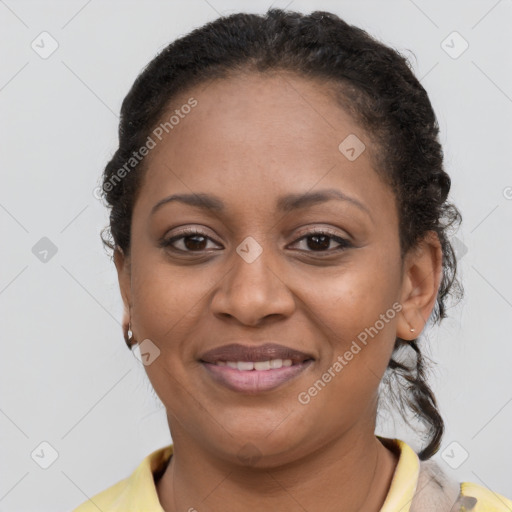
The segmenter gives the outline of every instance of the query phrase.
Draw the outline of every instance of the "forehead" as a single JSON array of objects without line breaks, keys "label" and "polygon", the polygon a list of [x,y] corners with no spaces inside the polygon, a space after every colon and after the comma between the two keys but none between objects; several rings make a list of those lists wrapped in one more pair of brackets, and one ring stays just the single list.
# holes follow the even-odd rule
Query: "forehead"
[{"label": "forehead", "polygon": [[[161,140],[152,135],[156,144],[147,157],[147,171],[141,195],[142,206],[149,208],[160,198],[176,192],[211,192],[218,196],[230,196],[230,200],[243,204],[250,198],[257,204],[271,208],[271,197],[288,193],[299,193],[316,188],[336,187],[343,192],[359,198],[373,208],[389,208],[389,201],[395,201],[392,192],[380,179],[372,166],[370,151],[374,149],[365,131],[337,104],[331,86],[319,80],[309,80],[288,72],[275,72],[271,74],[252,73],[217,80],[192,88],[175,98],[161,120],[164,124],[174,114],[174,123],[161,133]],[[356,159],[349,158],[339,147],[347,139],[358,152],[365,148]],[[181,108],[192,102],[198,102],[193,108]]]},{"label": "forehead", "polygon": [[247,73],[213,81],[188,91],[173,102],[173,109],[185,103],[193,95],[198,104],[191,113],[190,119],[184,119],[173,133],[181,139],[197,140],[196,150],[220,153],[215,148],[231,146],[234,152],[242,149],[247,158],[252,158],[257,151],[261,160],[267,156],[261,149],[272,149],[269,159],[285,153],[288,160],[292,158],[300,160],[306,155],[316,159],[322,152],[327,158],[338,157],[338,144],[347,134],[357,132],[364,138],[362,131],[345,111],[337,105],[332,89],[327,83],[318,79],[313,81],[285,71],[276,71],[267,74],[257,73]]}]

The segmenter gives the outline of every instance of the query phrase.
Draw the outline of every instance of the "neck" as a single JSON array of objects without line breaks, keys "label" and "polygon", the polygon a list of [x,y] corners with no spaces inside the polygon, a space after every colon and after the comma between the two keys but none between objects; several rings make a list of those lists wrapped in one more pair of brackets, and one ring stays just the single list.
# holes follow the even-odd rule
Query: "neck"
[{"label": "neck", "polygon": [[162,506],[166,512],[176,512],[180,510],[208,512],[221,511],[226,512],[282,510],[293,512],[339,511],[348,512],[379,512],[388,492],[398,459],[397,455],[381,443],[373,433],[365,436],[348,431],[344,437],[308,454],[293,463],[271,468],[248,468],[220,462],[210,454],[203,451],[187,437],[173,436],[174,452],[170,462],[157,486],[157,492]]}]

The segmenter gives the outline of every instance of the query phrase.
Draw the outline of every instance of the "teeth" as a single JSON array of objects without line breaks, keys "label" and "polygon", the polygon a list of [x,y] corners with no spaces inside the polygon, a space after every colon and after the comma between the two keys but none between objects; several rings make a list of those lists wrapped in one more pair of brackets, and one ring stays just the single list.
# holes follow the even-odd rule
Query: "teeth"
[{"label": "teeth", "polygon": [[263,370],[278,369],[282,367],[289,367],[293,364],[291,359],[272,359],[272,360],[256,362],[236,361],[218,361],[215,365],[222,366],[227,366],[242,371],[259,370],[259,371]]},{"label": "teeth", "polygon": [[271,367],[271,361],[263,361],[259,362],[255,362],[254,364],[254,368],[257,370],[269,370]]}]

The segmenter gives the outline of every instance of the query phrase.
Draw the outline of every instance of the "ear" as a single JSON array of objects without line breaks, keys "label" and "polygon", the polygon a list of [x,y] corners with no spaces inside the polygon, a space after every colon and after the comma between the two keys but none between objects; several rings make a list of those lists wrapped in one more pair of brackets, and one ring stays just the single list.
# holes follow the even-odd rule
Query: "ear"
[{"label": "ear", "polygon": [[[400,302],[403,308],[397,322],[397,336],[405,340],[412,340],[418,337],[425,325],[435,305],[442,276],[442,248],[436,232],[430,230],[417,247],[413,249],[405,256],[404,261]],[[410,332],[411,328],[415,328],[415,332]]]},{"label": "ear", "polygon": [[128,325],[130,321],[131,303],[131,281],[130,260],[128,256],[127,258],[119,247],[114,250],[114,261],[117,271],[120,290],[124,306],[123,323],[123,328],[125,332],[128,330]]}]

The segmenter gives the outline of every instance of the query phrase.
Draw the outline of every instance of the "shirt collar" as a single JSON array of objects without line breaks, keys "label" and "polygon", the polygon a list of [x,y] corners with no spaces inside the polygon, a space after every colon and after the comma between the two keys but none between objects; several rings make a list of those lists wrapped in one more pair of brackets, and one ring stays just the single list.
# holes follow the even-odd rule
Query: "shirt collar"
[{"label": "shirt collar", "polygon": [[173,446],[172,444],[154,451],[143,459],[143,460],[130,476],[125,480],[126,484],[116,500],[112,505],[112,511],[126,512],[144,510],[148,512],[165,512],[160,503],[157,492],[155,482],[155,473],[159,473],[167,464],[173,452]]},{"label": "shirt collar", "polygon": [[[126,484],[113,504],[116,510],[126,512],[130,510],[145,510],[153,512],[164,512],[159,501],[154,478],[167,464],[173,452],[173,444],[156,450],[147,456],[126,480]],[[383,444],[398,452],[399,459],[392,480],[388,494],[380,512],[409,512],[411,503],[415,493],[420,469],[420,462],[418,456],[408,444],[399,439],[393,439],[376,436]]]},{"label": "shirt collar", "polygon": [[385,445],[391,448],[396,447],[399,457],[388,494],[380,512],[409,512],[412,500],[416,491],[420,469],[420,461],[418,456],[414,450],[406,443],[399,439],[390,439],[377,436],[378,439]]}]

